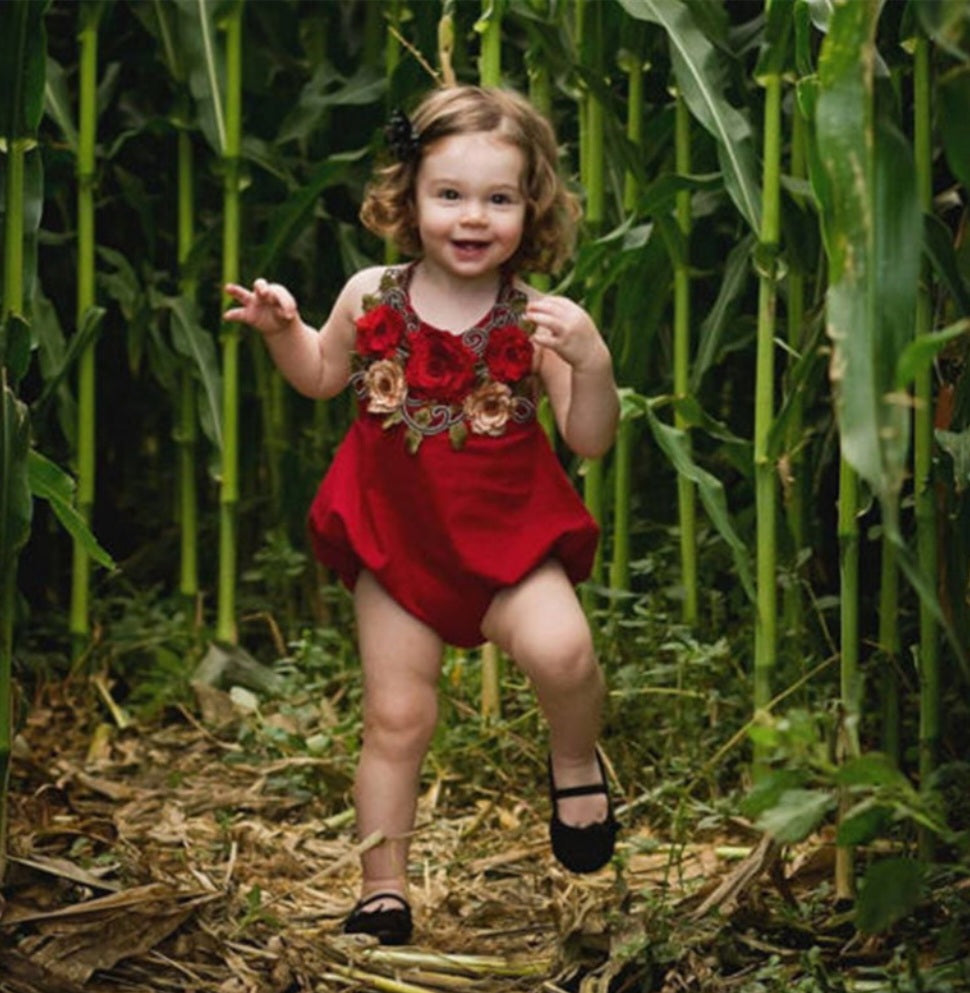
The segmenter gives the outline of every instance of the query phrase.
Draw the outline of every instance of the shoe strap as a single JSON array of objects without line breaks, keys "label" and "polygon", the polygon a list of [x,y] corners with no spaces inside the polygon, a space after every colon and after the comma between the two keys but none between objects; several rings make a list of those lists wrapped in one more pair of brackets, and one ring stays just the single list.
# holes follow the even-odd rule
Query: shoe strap
[{"label": "shoe strap", "polygon": [[558,800],[573,797],[607,793],[607,785],[603,782],[600,783],[580,786],[561,788],[555,788],[553,791],[553,799]]},{"label": "shoe strap", "polygon": [[398,893],[391,891],[383,891],[371,894],[366,897],[361,899],[356,905],[355,910],[360,910],[382,900],[392,900],[396,901],[400,904],[401,910],[410,910],[408,902],[404,896]]}]

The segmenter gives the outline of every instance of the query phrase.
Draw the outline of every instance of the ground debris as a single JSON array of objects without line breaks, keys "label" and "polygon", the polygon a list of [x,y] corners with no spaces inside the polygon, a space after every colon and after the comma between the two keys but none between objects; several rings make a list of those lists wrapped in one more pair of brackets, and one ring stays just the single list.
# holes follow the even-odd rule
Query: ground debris
[{"label": "ground debris", "polygon": [[892,956],[891,943],[852,944],[853,931],[827,914],[820,922],[796,917],[789,887],[816,887],[831,858],[831,844],[823,838],[790,853],[748,833],[670,843],[627,812],[616,864],[600,873],[580,878],[561,870],[549,854],[546,797],[530,785],[542,779],[532,770],[509,769],[499,792],[459,782],[450,770],[439,769],[422,798],[410,857],[416,930],[413,948],[387,949],[339,930],[357,895],[359,851],[375,839],[356,840],[350,803],[352,756],[338,741],[326,754],[263,754],[243,747],[240,726],[175,710],[157,725],[116,728],[92,750],[75,702],[54,697],[33,710],[11,773],[9,867],[0,900],[0,993],[445,993],[456,990],[496,993],[625,993],[629,991],[743,992],[767,961],[780,979],[805,971],[807,953],[818,955],[823,970],[846,954],[867,965]]}]

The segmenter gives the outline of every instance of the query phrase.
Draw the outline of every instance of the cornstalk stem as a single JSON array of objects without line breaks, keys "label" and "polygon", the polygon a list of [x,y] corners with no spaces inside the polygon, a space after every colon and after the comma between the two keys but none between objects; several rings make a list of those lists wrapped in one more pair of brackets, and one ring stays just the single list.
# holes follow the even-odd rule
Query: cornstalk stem
[{"label": "cornstalk stem", "polygon": [[628,590],[630,585],[629,551],[630,503],[632,456],[633,425],[631,420],[624,418],[619,423],[614,453],[614,510],[613,531],[613,553],[610,569],[610,588],[614,590]]},{"label": "cornstalk stem", "polygon": [[[502,12],[500,4],[491,0],[482,0],[483,13],[490,13],[481,37],[479,68],[480,81],[483,86],[498,86],[501,81],[501,38]],[[483,646],[481,655],[482,675],[480,715],[483,720],[498,719],[502,712],[501,689],[501,653],[495,644],[488,642]]]},{"label": "cornstalk stem", "polygon": [[[614,476],[613,544],[610,571],[610,589],[625,590],[630,587],[630,533],[632,469],[633,427],[629,420],[624,420],[621,415],[613,456]],[[639,149],[642,145],[643,65],[640,59],[633,56],[627,69],[628,91],[626,133],[632,145]],[[627,214],[635,213],[638,191],[636,177],[628,169],[624,181],[624,209]]]},{"label": "cornstalk stem", "polygon": [[776,259],[780,229],[781,77],[774,73],[764,77],[765,92],[761,243],[763,268],[760,274],[756,358],[754,451],[757,533],[757,603],[755,628],[754,703],[756,708],[762,707],[770,700],[777,642],[776,543],[775,539],[777,488],[775,468],[768,449],[768,442],[774,416],[774,346],[777,287],[776,280]]},{"label": "cornstalk stem", "polygon": [[[80,86],[77,178],[78,182],[77,225],[78,260],[76,310],[76,331],[81,327],[85,313],[95,304],[95,236],[94,203],[96,128],[97,120],[97,77],[98,21],[95,15],[87,15],[82,11],[82,24],[79,31],[80,53]],[[77,510],[86,523],[91,522],[95,492],[96,353],[93,341],[79,357],[78,368],[77,487]],[[81,651],[89,633],[89,604],[90,558],[82,543],[76,539],[73,546],[72,587],[69,626],[76,656]]]},{"label": "cornstalk stem", "polygon": [[[14,139],[8,151],[5,198],[3,287],[4,312],[0,317],[0,325],[7,315],[22,315],[24,308],[24,258],[23,241],[24,237],[23,194],[25,179],[25,141]],[[6,340],[0,337],[0,365],[6,360]]]},{"label": "cornstalk stem", "polygon": [[[674,264],[674,314],[673,387],[676,398],[686,399],[689,389],[690,335],[690,279],[689,242],[692,223],[690,191],[682,190],[676,193],[676,215],[678,226],[684,237],[684,258]],[[692,481],[679,474],[677,482],[681,573],[684,596],[682,607],[682,618],[687,625],[695,625],[699,618],[696,519],[696,490]],[[690,174],[691,164],[690,115],[685,101],[678,94],[675,113],[675,169],[680,176]],[[675,410],[674,424],[687,435],[690,427],[683,415]]]},{"label": "cornstalk stem", "polygon": [[[180,567],[180,592],[187,600],[194,600],[198,592],[198,525],[196,467],[197,426],[195,381],[188,360],[184,360],[180,371],[178,424],[179,468]],[[180,292],[187,299],[194,300],[196,295],[195,279],[183,271],[193,244],[194,192],[194,174],[191,137],[182,129],[178,135],[177,153],[178,173],[178,258],[180,269]]]},{"label": "cornstalk stem", "polygon": [[[786,491],[785,509],[793,555],[793,576],[797,579],[796,571],[800,551],[808,545],[806,472],[802,444],[802,437],[804,426],[804,397],[799,394],[789,399],[792,410],[786,441],[786,452],[790,481]],[[803,346],[805,311],[805,277],[801,271],[792,268],[787,275],[787,334],[792,356],[799,354]],[[794,178],[804,178],[806,174],[805,147],[805,122],[796,102],[792,117],[791,152],[789,171]],[[803,625],[803,598],[799,581],[788,583],[784,592],[784,613],[786,630],[801,636]]]},{"label": "cornstalk stem", "polygon": [[[931,368],[927,366],[916,375],[915,383],[914,446],[915,512],[917,531],[917,552],[921,573],[935,583],[938,567],[935,495],[932,482],[933,416]],[[919,769],[921,782],[926,783],[936,766],[939,747],[941,690],[938,627],[930,607],[921,600],[919,611],[920,636],[919,657],[920,696],[919,737]],[[914,148],[919,200],[924,213],[932,209],[930,56],[928,39],[920,33],[917,37],[914,56]],[[927,335],[932,329],[931,300],[926,286],[931,276],[925,263],[916,302],[916,336]],[[920,854],[929,860],[933,854],[933,839],[930,832],[920,831]]]},{"label": "cornstalk stem", "polygon": [[899,586],[895,547],[884,533],[881,544],[880,610],[879,619],[879,645],[883,668],[882,676],[883,734],[882,750],[898,765],[900,758],[900,713],[899,686],[895,666],[900,647],[898,619]]},{"label": "cornstalk stem", "polygon": [[[239,436],[238,407],[240,332],[236,324],[224,324],[223,329],[223,442],[220,511],[219,581],[216,634],[219,640],[235,644],[237,637],[235,610],[237,508],[239,497],[238,462]],[[223,284],[238,281],[239,232],[240,228],[239,189],[239,157],[241,133],[241,77],[242,5],[236,5],[226,20],[226,146],[224,156],[224,172]]]},{"label": "cornstalk stem", "polygon": [[[858,476],[843,457],[840,462],[838,529],[840,564],[840,589],[841,601],[840,624],[841,661],[840,672],[840,692],[843,709],[839,745],[840,759],[859,754],[858,731],[859,710],[858,697],[858,648],[859,556],[858,493]],[[836,850],[835,880],[836,896],[840,899],[853,899],[855,890],[852,847],[839,845]],[[840,799],[840,818],[846,808],[847,798],[843,795]]]},{"label": "cornstalk stem", "polygon": [[[583,171],[582,180],[586,195],[586,222],[593,238],[601,232],[605,217],[604,110],[598,99],[588,91],[584,91],[580,101],[580,160]],[[594,70],[598,69],[602,60],[602,4],[577,0],[576,11],[577,45],[584,64]],[[584,477],[584,501],[591,515],[602,528],[604,518],[604,469],[602,457],[588,460]],[[591,574],[592,583],[602,586],[604,579],[604,560],[601,540],[597,547]],[[597,327],[602,327],[602,306],[601,301],[590,308],[590,314]]]},{"label": "cornstalk stem", "polygon": [[482,33],[480,51],[479,76],[483,86],[499,86],[501,82],[501,28],[502,14],[500,0],[482,0],[483,13],[491,10],[491,15],[486,22]]}]

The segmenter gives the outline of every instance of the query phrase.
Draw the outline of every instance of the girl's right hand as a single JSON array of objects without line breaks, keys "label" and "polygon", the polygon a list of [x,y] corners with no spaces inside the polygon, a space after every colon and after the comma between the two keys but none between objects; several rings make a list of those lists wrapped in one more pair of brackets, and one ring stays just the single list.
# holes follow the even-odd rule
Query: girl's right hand
[{"label": "girl's right hand", "polygon": [[262,278],[257,278],[251,290],[236,284],[227,284],[225,288],[227,294],[241,305],[225,311],[223,318],[228,321],[240,321],[252,326],[266,336],[282,333],[301,323],[296,302],[293,296],[283,285],[269,282]]}]

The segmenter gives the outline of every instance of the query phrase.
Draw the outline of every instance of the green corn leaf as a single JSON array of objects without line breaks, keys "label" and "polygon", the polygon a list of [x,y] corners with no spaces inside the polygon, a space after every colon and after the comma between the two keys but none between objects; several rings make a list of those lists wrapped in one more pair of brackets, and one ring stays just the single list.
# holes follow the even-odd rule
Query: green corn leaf
[{"label": "green corn leaf", "polygon": [[621,0],[622,5],[633,17],[659,24],[667,33],[676,80],[691,113],[715,139],[726,188],[733,201],[754,232],[760,231],[760,188],[755,147],[750,123],[744,113],[730,104],[724,96],[725,69],[717,50],[695,23],[690,7],[685,3],[668,0]]},{"label": "green corn leaf", "polygon": [[283,120],[276,140],[280,144],[296,140],[305,140],[320,130],[325,114],[332,108],[338,106],[371,106],[382,98],[387,88],[387,79],[372,66],[361,66],[353,77],[348,79],[340,75],[330,66],[325,64],[319,67],[304,88],[296,105]]},{"label": "green corn leaf", "polygon": [[953,463],[953,485],[957,494],[962,494],[970,485],[970,427],[960,432],[954,432],[946,430],[936,430],[935,438],[941,449],[949,455]]},{"label": "green corn leaf", "polygon": [[226,88],[225,59],[220,37],[217,16],[220,6],[208,0],[175,0],[179,10],[178,36],[181,53],[187,70],[189,86],[197,106],[200,126],[208,142],[220,158],[225,156],[227,151],[227,131],[225,115],[224,98]]},{"label": "green corn leaf", "polygon": [[[68,374],[74,370],[80,358],[97,340],[100,335],[106,311],[103,307],[91,306],[85,312],[76,333],[71,336],[66,349],[56,351],[52,350],[47,354],[48,361],[53,363],[46,373],[43,390],[33,405],[34,410],[39,413],[43,411],[61,386]],[[56,321],[56,316],[51,308],[51,315]],[[64,346],[62,337],[60,345]]]},{"label": "green corn leaf", "polygon": [[742,586],[752,602],[756,602],[756,596],[748,547],[735,530],[730,516],[723,485],[716,477],[702,469],[693,461],[685,432],[661,421],[653,411],[651,401],[643,397],[639,399],[654,437],[679,474],[695,483],[701,500],[715,528],[731,549]]},{"label": "green corn leaf", "polygon": [[48,0],[41,2],[8,2],[0,5],[0,135],[9,140],[35,135],[43,110],[45,77],[46,39],[44,16],[49,5]]},{"label": "green corn leaf", "polygon": [[922,335],[909,342],[900,354],[897,362],[898,370],[897,378],[904,384],[912,382],[918,373],[928,368],[939,353],[946,345],[970,331],[970,318],[964,318],[943,329]]},{"label": "green corn leaf", "polygon": [[724,266],[723,275],[714,304],[700,325],[696,350],[690,373],[690,388],[694,393],[698,391],[705,375],[721,357],[730,344],[727,339],[728,333],[738,324],[729,319],[735,314],[737,305],[749,282],[751,274],[751,256],[756,243],[756,234],[750,233],[742,238],[729,254]]},{"label": "green corn leaf", "polygon": [[74,480],[57,465],[32,448],[28,457],[29,490],[33,495],[47,501],[59,521],[72,537],[82,545],[90,557],[106,568],[115,569],[115,564],[111,556],[99,543],[86,522],[76,509],[76,490]]},{"label": "green corn leaf", "polygon": [[798,409],[817,394],[825,374],[824,353],[822,346],[822,322],[819,318],[809,327],[807,339],[802,346],[802,350],[788,372],[788,385],[781,405],[770,427],[767,442],[767,452],[773,458],[778,458],[790,443],[788,435],[794,417]]},{"label": "green corn leaf", "polygon": [[6,367],[12,384],[16,386],[26,373],[30,362],[31,344],[30,325],[19,315],[8,313],[0,322],[0,360]]},{"label": "green corn leaf", "polygon": [[141,2],[131,5],[131,11],[145,30],[155,39],[165,65],[173,79],[179,83],[184,83],[185,73],[177,13],[173,4],[168,0],[153,0],[146,2]]},{"label": "green corn leaf", "polygon": [[200,414],[200,421],[216,447],[221,453],[223,445],[222,414],[222,383],[219,363],[213,339],[198,322],[195,305],[184,297],[166,297],[160,302],[172,312],[171,328],[173,343],[177,352],[191,361],[196,377],[202,388],[200,401],[204,406]]},{"label": "green corn leaf", "polygon": [[640,215],[652,215],[670,212],[674,206],[677,193],[681,191],[708,191],[717,188],[720,183],[720,177],[716,174],[694,175],[681,175],[673,173],[665,173],[651,182],[643,190],[638,199],[637,210]]},{"label": "green corn leaf", "polygon": [[940,105],[940,111],[937,118],[947,161],[952,172],[966,188],[970,188],[970,129],[966,124],[966,111],[970,103],[970,64],[965,64],[941,76],[937,90]]},{"label": "green corn leaf", "polygon": [[[937,46],[964,63],[970,62],[970,54],[965,50],[966,27],[970,14],[965,0],[935,0],[935,2],[915,2],[912,7],[923,30]],[[962,118],[956,118],[952,122],[956,127]]]},{"label": "green corn leaf", "polygon": [[885,119],[874,120],[872,59],[875,29],[880,7],[876,0],[837,5],[821,52],[815,122],[818,156],[811,176],[821,210],[822,228],[829,261],[829,288],[827,296],[827,329],[833,346],[830,370],[844,458],[879,498],[890,523],[896,521],[898,495],[905,475],[909,436],[909,405],[899,395],[898,359],[913,333],[922,228],[911,149],[902,136]]},{"label": "green corn leaf", "polygon": [[60,135],[72,153],[77,156],[79,145],[78,131],[75,122],[68,82],[63,67],[53,59],[48,56],[45,89],[45,109],[47,114],[57,125],[60,131]]},{"label": "green corn leaf", "polygon": [[292,196],[275,210],[272,224],[265,242],[260,248],[255,264],[255,273],[266,273],[274,271],[286,249],[303,230],[318,204],[320,195],[323,191],[344,181],[348,175],[348,167],[362,158],[366,149],[332,156],[320,164]]},{"label": "green corn leaf", "polygon": [[943,221],[932,215],[924,215],[924,250],[933,268],[934,273],[941,284],[952,297],[961,315],[970,316],[970,287],[961,271],[954,247],[952,234]]},{"label": "green corn leaf", "polygon": [[795,34],[794,55],[795,66],[799,77],[810,77],[814,71],[814,33],[812,29],[812,21],[810,3],[806,0],[796,0],[793,15],[793,25]]},{"label": "green corn leaf", "polygon": [[29,420],[27,406],[16,398],[8,386],[4,375],[2,393],[0,397],[0,586],[6,589],[15,582],[16,563],[19,553],[29,536],[32,511],[27,466],[30,438]]},{"label": "green corn leaf", "polygon": [[761,82],[768,76],[779,75],[786,69],[789,58],[789,38],[794,20],[794,0],[767,0],[765,7],[764,43],[755,70],[755,79]]}]

